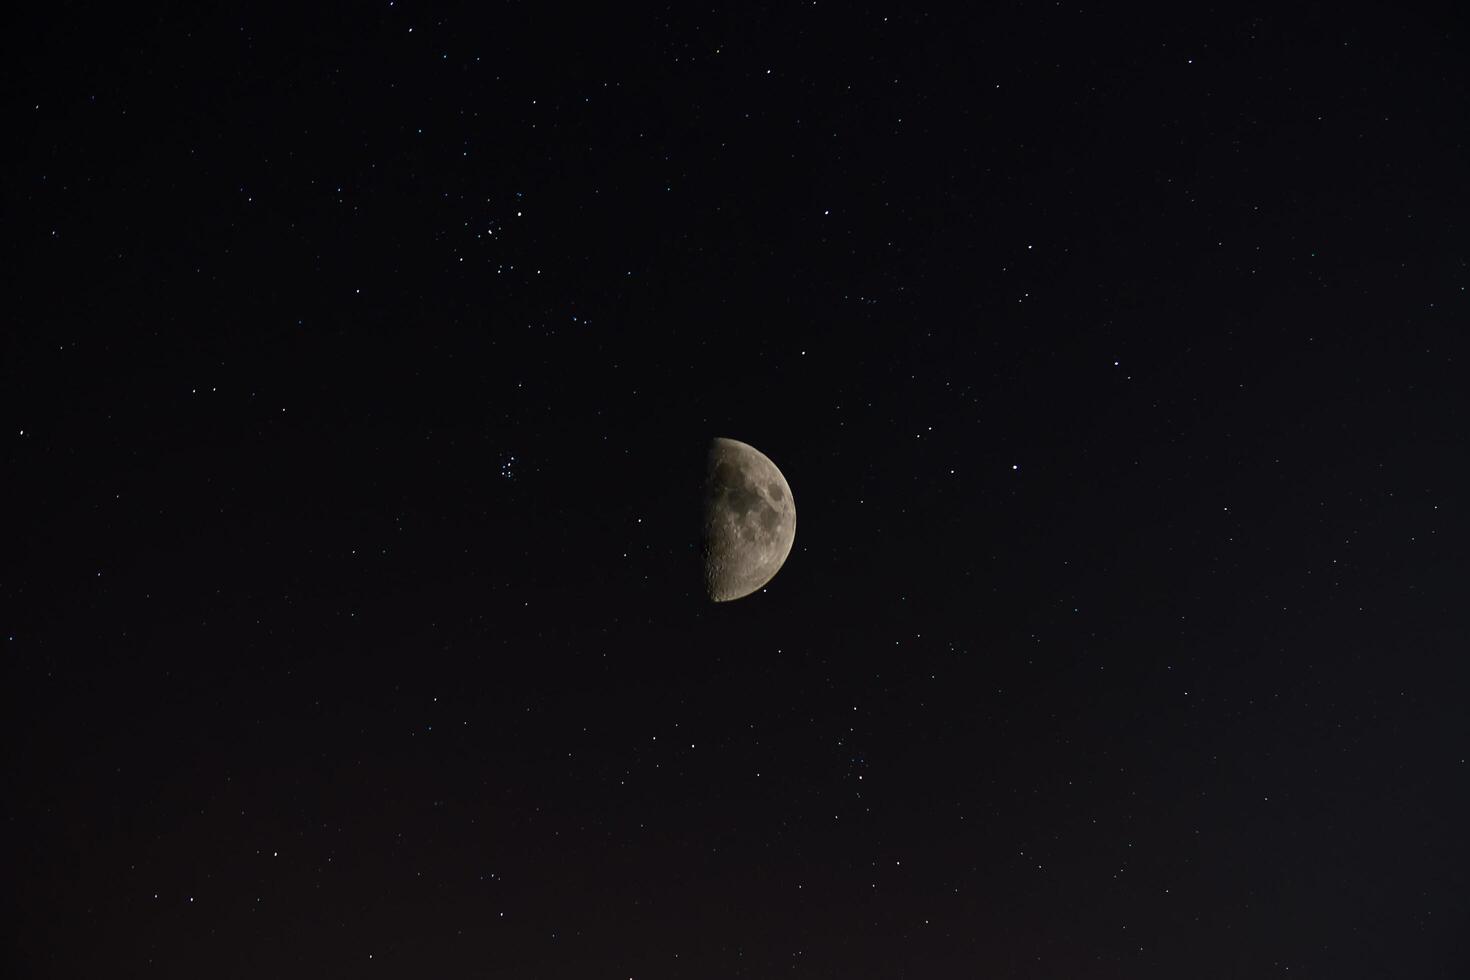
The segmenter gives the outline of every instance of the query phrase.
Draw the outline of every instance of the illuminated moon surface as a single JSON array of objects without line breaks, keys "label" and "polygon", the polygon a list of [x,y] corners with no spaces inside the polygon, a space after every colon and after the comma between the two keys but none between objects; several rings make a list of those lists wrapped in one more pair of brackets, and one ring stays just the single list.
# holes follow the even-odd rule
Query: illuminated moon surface
[{"label": "illuminated moon surface", "polygon": [[747,596],[766,585],[779,571],[793,547],[795,531],[795,506],[790,486],[770,458],[743,442],[719,437],[711,443],[707,459],[703,514],[703,559],[706,590],[711,601],[724,602]]}]

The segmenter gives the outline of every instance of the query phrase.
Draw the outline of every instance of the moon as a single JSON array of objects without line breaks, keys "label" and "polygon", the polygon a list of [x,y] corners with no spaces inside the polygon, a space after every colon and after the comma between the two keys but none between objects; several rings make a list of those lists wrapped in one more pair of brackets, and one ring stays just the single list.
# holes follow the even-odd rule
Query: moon
[{"label": "moon", "polygon": [[770,459],[746,443],[726,438],[715,438],[710,445],[707,458],[703,513],[703,563],[707,595],[714,602],[726,602],[746,596],[765,586],[781,568],[793,547],[796,519],[794,497],[784,476]]}]

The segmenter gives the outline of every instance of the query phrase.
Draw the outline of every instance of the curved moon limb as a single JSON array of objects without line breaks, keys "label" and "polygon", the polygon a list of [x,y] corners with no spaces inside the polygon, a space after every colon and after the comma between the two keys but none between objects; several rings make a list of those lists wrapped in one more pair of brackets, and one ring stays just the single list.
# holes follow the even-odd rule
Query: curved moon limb
[{"label": "curved moon limb", "polygon": [[795,528],[795,508],[790,486],[773,461],[752,447],[733,439],[715,438],[709,447],[704,494],[704,571],[707,594],[712,601],[723,602],[747,596],[767,584],[781,568],[793,547]]}]

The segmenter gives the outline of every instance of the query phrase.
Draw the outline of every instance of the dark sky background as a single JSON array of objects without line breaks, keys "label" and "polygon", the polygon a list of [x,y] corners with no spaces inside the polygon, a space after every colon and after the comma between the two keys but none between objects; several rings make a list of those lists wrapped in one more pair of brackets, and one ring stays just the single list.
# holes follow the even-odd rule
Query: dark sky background
[{"label": "dark sky background", "polygon": [[[834,3],[587,11],[531,3],[431,5],[402,1],[332,7],[31,5],[5,15],[4,326],[3,777],[7,977],[968,978],[1462,977],[1470,966],[1467,564],[1470,40],[1464,24],[1349,4],[1147,17],[1102,6],[996,3],[971,14]],[[798,502],[797,547],[766,590],[728,605],[703,599],[695,540],[704,447],[721,434],[752,443],[782,467]]]}]

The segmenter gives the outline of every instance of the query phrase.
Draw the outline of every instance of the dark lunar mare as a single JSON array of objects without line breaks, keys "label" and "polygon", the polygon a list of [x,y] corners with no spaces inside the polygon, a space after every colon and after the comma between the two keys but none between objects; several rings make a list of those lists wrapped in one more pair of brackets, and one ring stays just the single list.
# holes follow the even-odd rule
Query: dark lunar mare
[{"label": "dark lunar mare", "polygon": [[[760,538],[746,518],[754,511],[758,512],[757,521],[768,534],[774,532],[780,521],[780,512],[761,494],[759,486],[749,473],[732,461],[720,460],[715,465],[711,474],[705,500],[705,510],[707,514],[724,510],[738,517],[736,528],[742,539],[755,544]],[[779,484],[770,484],[775,489],[779,492]]]}]

